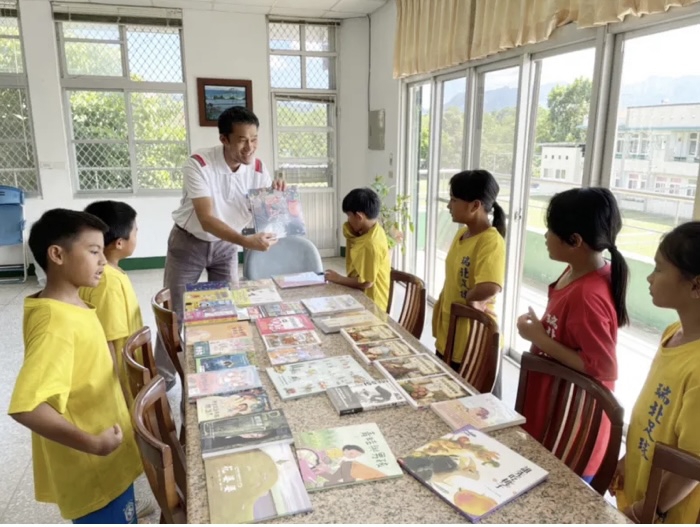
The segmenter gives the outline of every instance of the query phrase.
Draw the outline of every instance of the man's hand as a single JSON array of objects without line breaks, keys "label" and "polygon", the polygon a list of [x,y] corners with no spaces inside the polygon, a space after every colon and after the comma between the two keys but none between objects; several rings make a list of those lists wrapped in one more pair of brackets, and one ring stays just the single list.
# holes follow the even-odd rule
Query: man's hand
[{"label": "man's hand", "polygon": [[273,180],[272,185],[273,190],[284,191],[286,190],[286,181],[281,178],[277,178]]},{"label": "man's hand", "polygon": [[123,440],[123,433],[119,425],[115,423],[115,425],[105,430],[96,437],[95,454],[101,456],[107,456],[117,449],[121,444]]},{"label": "man's hand", "polygon": [[268,250],[273,245],[277,242],[277,238],[275,234],[264,232],[260,232],[250,236],[246,236],[246,248],[251,250],[255,250],[264,252]]}]

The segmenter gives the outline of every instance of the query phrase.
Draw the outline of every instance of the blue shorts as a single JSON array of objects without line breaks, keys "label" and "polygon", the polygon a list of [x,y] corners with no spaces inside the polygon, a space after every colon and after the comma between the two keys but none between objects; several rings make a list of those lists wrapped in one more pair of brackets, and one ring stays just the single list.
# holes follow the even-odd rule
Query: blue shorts
[{"label": "blue shorts", "polygon": [[134,489],[133,483],[126,489],[127,490],[104,507],[98,510],[71,521],[75,524],[133,524],[137,523]]}]

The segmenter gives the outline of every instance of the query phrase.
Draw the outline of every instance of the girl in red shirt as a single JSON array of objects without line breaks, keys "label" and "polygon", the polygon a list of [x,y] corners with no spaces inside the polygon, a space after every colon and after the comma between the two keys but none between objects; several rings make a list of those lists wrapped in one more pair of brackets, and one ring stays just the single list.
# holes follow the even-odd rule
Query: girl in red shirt
[{"label": "girl in red shirt", "polygon": [[[546,244],[550,259],[567,263],[567,268],[555,283],[549,285],[548,304],[541,321],[532,308],[518,319],[517,325],[520,336],[532,343],[531,353],[547,356],[575,370],[587,374],[612,391],[617,377],[616,347],[618,327],[628,323],[625,299],[629,270],[624,258],[616,247],[616,238],[623,224],[615,198],[609,190],[602,188],[584,188],[569,190],[555,195],[550,202],[547,213]],[[547,432],[550,416],[546,414],[550,405],[552,376],[529,374],[524,409],[527,422],[523,428],[539,441],[543,440]],[[582,476],[589,483],[600,466],[606,450],[610,432],[610,421],[603,416],[594,449]],[[610,251],[611,259],[610,264],[602,257],[605,250]]]}]

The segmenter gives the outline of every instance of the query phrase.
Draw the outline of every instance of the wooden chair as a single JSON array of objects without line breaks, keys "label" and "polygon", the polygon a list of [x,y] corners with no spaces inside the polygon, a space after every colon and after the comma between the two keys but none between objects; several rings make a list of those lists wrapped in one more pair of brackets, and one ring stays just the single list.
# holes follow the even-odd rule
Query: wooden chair
[{"label": "wooden chair", "polygon": [[398,323],[417,339],[420,339],[424,327],[426,306],[426,290],[425,283],[419,278],[411,274],[392,269],[390,279],[389,298],[386,312],[390,314],[394,291],[396,283],[401,283],[406,289],[404,300]]},{"label": "wooden chair", "polygon": [[527,392],[528,375],[532,372],[553,376],[552,389],[549,401],[549,407],[546,411],[548,425],[540,437],[534,437],[578,475],[582,475],[588,463],[597,439],[603,412],[611,423],[609,442],[601,466],[590,484],[601,496],[607,491],[616,468],[622,438],[624,410],[615,397],[609,390],[591,378],[548,358],[540,357],[528,352],[522,355],[520,377],[515,409],[519,413],[523,414]]},{"label": "wooden chair", "polygon": [[[663,473],[667,471],[690,480],[700,481],[700,457],[689,452],[660,443],[655,443],[652,466],[646,490],[640,523],[647,524],[655,523]],[[700,524],[700,514],[695,522]]]},{"label": "wooden chair", "polygon": [[470,321],[470,329],[463,356],[458,369],[458,374],[477,390],[481,393],[491,392],[498,374],[500,363],[500,337],[497,323],[490,316],[479,310],[461,303],[452,303],[450,313],[450,320],[445,350],[443,358],[447,365],[451,366],[458,323],[461,318]]},{"label": "wooden chair", "polygon": [[132,335],[126,342],[123,351],[123,358],[126,370],[129,385],[128,387],[133,401],[143,387],[149,383],[157,374],[156,366],[152,348],[152,338],[150,328],[145,326]]},{"label": "wooden chair", "polygon": [[179,326],[177,316],[171,307],[171,300],[169,288],[164,288],[157,293],[153,298],[151,303],[156,322],[158,333],[169,356],[175,367],[180,378],[184,394],[185,380],[184,371],[179,353],[183,351],[180,339],[179,330]]},{"label": "wooden chair", "polygon": [[163,378],[157,374],[137,395],[132,412],[132,419],[137,442],[146,474],[153,493],[161,509],[161,523],[174,523],[183,524],[187,522],[187,516],[185,456],[177,437],[176,431],[166,393],[166,384]]}]

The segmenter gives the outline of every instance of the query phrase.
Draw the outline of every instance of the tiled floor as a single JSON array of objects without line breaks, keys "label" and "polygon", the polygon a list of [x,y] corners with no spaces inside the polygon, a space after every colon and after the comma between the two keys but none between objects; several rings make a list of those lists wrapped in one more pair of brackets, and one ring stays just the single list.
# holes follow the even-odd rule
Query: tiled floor
[{"label": "tiled floor", "polygon": [[[34,500],[30,433],[6,414],[15,380],[22,363],[23,353],[22,330],[22,306],[25,297],[38,291],[39,287],[34,277],[26,284],[0,284],[0,323],[4,331],[0,353],[0,437],[2,475],[0,479],[0,523],[67,523],[60,516],[55,505],[39,503]],[[155,329],[153,314],[149,307],[151,298],[162,286],[162,270],[131,271],[129,275],[138,295],[145,324]],[[503,380],[503,399],[512,406],[514,402],[518,379],[517,367],[505,362]],[[431,307],[426,314],[426,329],[421,340],[428,349],[434,349],[434,341],[430,333]],[[323,260],[326,266],[344,273],[344,259],[334,258]],[[181,390],[178,386],[169,393],[172,408],[178,408]],[[137,483],[137,491],[148,492],[147,482],[142,477]],[[151,515],[146,521],[158,522],[157,515]],[[399,305],[401,298],[396,298],[395,306]],[[173,412],[178,419],[180,412]]]}]

